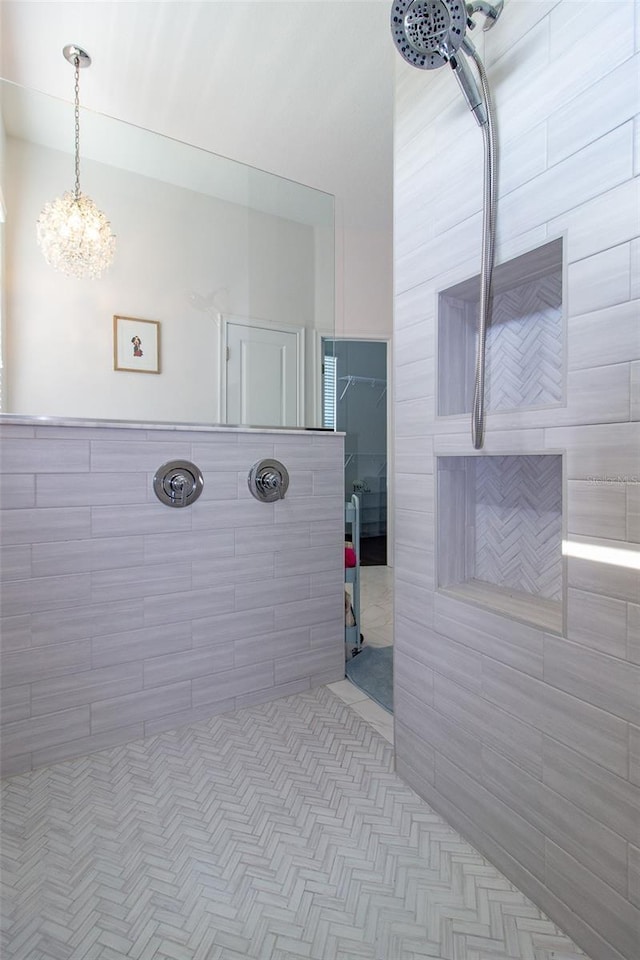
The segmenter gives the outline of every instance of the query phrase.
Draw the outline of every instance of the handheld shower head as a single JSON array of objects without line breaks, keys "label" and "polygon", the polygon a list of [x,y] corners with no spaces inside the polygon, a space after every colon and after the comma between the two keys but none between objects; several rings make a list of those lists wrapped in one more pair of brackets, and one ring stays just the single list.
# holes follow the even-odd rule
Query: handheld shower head
[{"label": "handheld shower head", "polygon": [[394,42],[404,59],[412,65],[425,69],[432,69],[440,67],[458,50],[465,36],[467,17],[466,4],[460,0],[395,0],[391,12],[391,26]]},{"label": "handheld shower head", "polygon": [[469,55],[473,56],[474,46],[466,35],[468,8],[462,0],[395,0],[391,12],[391,27],[394,42],[399,52],[407,62],[422,69],[435,69],[449,61],[465,98],[479,125],[487,124],[487,115],[484,102],[472,73],[462,53],[458,54],[460,48]]}]

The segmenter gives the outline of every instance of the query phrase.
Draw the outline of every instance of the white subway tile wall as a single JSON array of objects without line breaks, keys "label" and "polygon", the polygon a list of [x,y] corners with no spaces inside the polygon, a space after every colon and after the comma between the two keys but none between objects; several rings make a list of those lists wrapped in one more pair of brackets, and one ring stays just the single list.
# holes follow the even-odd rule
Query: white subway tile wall
[{"label": "white subway tile wall", "polygon": [[[279,436],[273,432],[197,431],[23,424],[8,419],[0,424],[1,501],[2,772],[12,774],[182,725],[245,705],[294,693],[344,677],[343,584],[343,439],[333,434]],[[176,509],[162,505],[153,492],[152,477],[161,464],[172,459],[192,459],[204,473],[203,496],[191,507]],[[275,456],[283,460],[291,476],[287,497],[278,504],[259,503],[249,495],[246,478],[254,461]]]},{"label": "white subway tile wall", "polygon": [[[395,131],[395,309],[394,338],[396,407],[395,680],[394,698],[397,770],[593,957],[637,960],[640,935],[640,574],[638,569],[575,557],[563,560],[564,627],[557,633],[437,590],[435,553],[448,537],[434,497],[438,458],[473,457],[468,415],[437,417],[433,393],[458,371],[432,369],[426,361],[437,356],[438,293],[477,274],[480,270],[483,141],[449,70],[416,71],[397,57]],[[563,243],[563,376],[561,406],[511,409],[488,414],[484,454],[519,455],[562,454],[562,537],[599,548],[626,547],[633,564],[640,549],[640,331],[638,134],[639,10],[631,0],[577,4],[568,0],[507,0],[495,30],[473,33],[486,65],[495,104],[500,142],[497,260],[500,264],[560,237]]]}]

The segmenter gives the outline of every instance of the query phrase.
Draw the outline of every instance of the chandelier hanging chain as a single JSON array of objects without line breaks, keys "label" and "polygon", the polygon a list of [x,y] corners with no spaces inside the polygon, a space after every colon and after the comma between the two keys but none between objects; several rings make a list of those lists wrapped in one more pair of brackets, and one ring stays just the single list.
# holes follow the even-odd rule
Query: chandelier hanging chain
[{"label": "chandelier hanging chain", "polygon": [[68,44],[63,49],[63,56],[74,68],[74,105],[75,187],[44,206],[36,225],[37,240],[47,263],[67,276],[77,278],[98,278],[110,265],[114,257],[115,241],[108,219],[89,196],[82,194],[80,188],[80,113],[79,72],[81,68],[90,66],[92,60],[85,50],[74,44]]},{"label": "chandelier hanging chain", "polygon": [[75,109],[74,113],[75,125],[75,199],[78,200],[80,196],[80,129],[79,112],[79,81],[80,59],[77,54],[74,59],[75,77]]}]

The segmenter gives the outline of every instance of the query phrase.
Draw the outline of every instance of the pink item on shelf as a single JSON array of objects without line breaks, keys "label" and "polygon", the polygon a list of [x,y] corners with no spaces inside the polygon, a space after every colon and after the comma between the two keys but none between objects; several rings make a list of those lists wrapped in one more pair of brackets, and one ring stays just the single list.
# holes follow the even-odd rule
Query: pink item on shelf
[{"label": "pink item on shelf", "polygon": [[355,567],[357,562],[355,550],[351,547],[345,547],[345,568]]}]

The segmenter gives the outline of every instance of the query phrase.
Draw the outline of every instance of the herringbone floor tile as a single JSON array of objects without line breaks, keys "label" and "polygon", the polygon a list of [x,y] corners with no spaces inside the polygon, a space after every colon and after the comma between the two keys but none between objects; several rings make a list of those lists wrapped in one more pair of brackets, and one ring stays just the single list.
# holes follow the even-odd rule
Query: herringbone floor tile
[{"label": "herringbone floor tile", "polygon": [[584,957],[566,937],[392,772],[392,746],[326,687],[305,694],[238,711],[168,733],[14,777],[3,783],[2,880],[3,884],[2,957],[7,960],[405,960],[440,957],[449,960],[576,960]]}]

